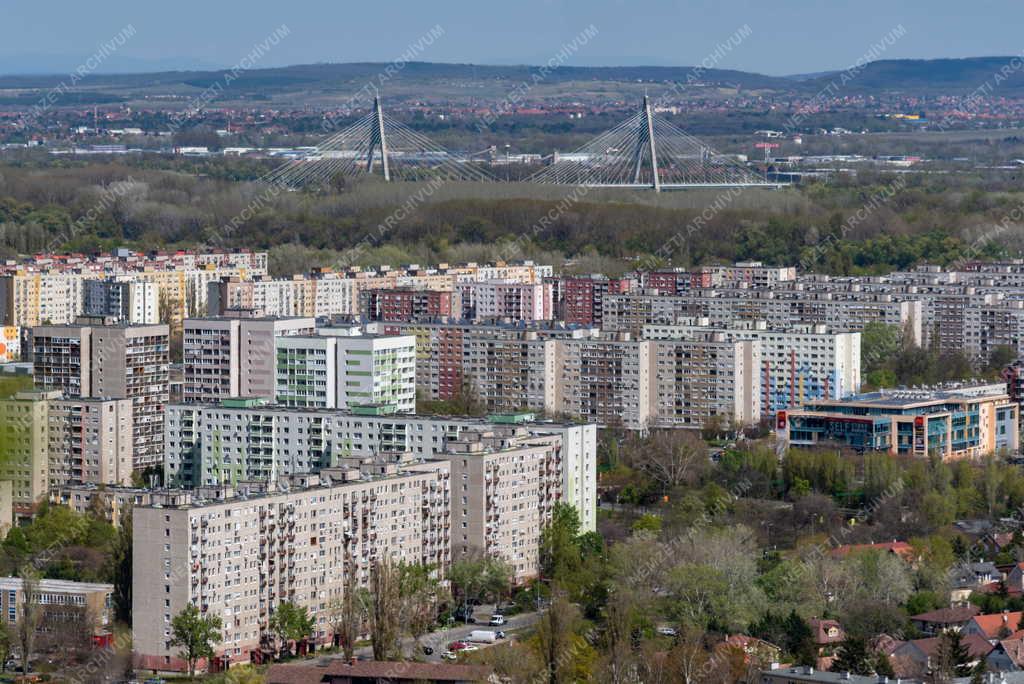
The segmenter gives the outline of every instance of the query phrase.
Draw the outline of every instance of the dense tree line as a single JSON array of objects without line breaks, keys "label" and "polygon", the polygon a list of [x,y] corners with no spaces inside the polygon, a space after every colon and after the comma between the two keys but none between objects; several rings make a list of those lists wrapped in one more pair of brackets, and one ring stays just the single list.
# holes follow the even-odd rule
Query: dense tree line
[{"label": "dense tree line", "polygon": [[[0,170],[0,252],[9,256],[55,244],[62,249],[93,250],[124,244],[146,248],[209,245],[267,248],[282,255],[274,264],[282,270],[338,262],[344,251],[370,235],[415,191],[415,186],[350,183],[339,192],[303,192],[268,194],[263,186],[236,182],[266,172],[266,166],[250,160],[160,160],[145,157],[116,164],[79,165],[75,160],[7,167]],[[887,187],[891,179],[862,173],[859,179],[773,192],[750,190],[727,202],[674,250],[669,261],[679,265],[748,259],[784,264],[803,262],[808,268],[836,273],[877,273],[926,261],[943,264],[962,258],[970,245],[1021,201],[1018,192],[980,194],[972,178],[911,176],[901,191],[852,224],[850,218]],[[715,192],[625,195],[601,191],[585,194],[526,241],[516,240],[563,200],[565,189],[495,184],[494,186],[444,186],[354,256],[356,263],[450,260],[464,255],[521,257],[598,255],[617,261],[619,271],[629,267],[626,257],[655,253],[715,201]],[[972,251],[983,258],[1016,251],[1019,245],[1001,238]],[[247,219],[228,231],[233,218],[244,215]]]}]

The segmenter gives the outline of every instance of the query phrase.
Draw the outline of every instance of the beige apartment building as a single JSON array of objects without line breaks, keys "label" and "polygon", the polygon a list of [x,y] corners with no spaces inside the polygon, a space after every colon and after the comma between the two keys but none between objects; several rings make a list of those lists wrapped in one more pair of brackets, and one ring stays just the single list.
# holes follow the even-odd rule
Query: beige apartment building
[{"label": "beige apartment building", "polygon": [[182,319],[189,315],[198,315],[206,311],[207,283],[227,277],[245,278],[266,274],[266,254],[243,251],[228,253],[185,253],[144,255],[119,249],[117,253],[88,257],[72,255],[39,255],[26,261],[6,264],[0,267],[0,322],[9,325],[28,326],[70,324],[84,311],[85,281],[116,277],[123,282],[153,283],[156,287],[161,319],[169,322],[173,329],[179,330]]},{"label": "beige apartment building", "polygon": [[274,644],[269,619],[280,602],[291,601],[307,609],[316,624],[316,642],[331,641],[326,608],[340,598],[350,577],[360,586],[368,586],[371,564],[384,559],[432,565],[442,577],[451,561],[449,467],[447,461],[419,461],[397,453],[388,458],[350,461],[343,467],[279,480],[279,484],[242,485],[239,489],[209,488],[153,494],[153,505],[136,507],[133,514],[133,615],[147,617],[132,622],[136,669],[184,671],[178,648],[171,646],[171,619],[189,605],[196,605],[203,615],[219,615],[223,622],[221,637],[215,648],[216,657],[234,662],[260,662]]},{"label": "beige apartment building", "polygon": [[539,550],[542,527],[550,520],[554,505],[562,496],[561,439],[555,435],[532,435],[523,427],[496,426],[487,428],[472,428],[461,433],[457,439],[449,441],[444,455],[451,463],[452,487],[453,561],[477,551],[500,557],[509,562],[514,570],[514,582],[519,583],[538,575],[540,564]]},{"label": "beige apartment building", "polygon": [[260,316],[313,316],[356,315],[359,311],[360,295],[371,290],[402,288],[449,292],[455,291],[459,283],[492,280],[503,280],[526,284],[538,284],[552,274],[552,267],[526,262],[510,264],[501,262],[491,265],[466,264],[459,267],[441,263],[435,267],[422,267],[415,264],[399,268],[383,265],[375,269],[352,268],[338,272],[320,270],[310,275],[297,275],[285,278],[251,277],[225,277],[208,283],[208,315],[221,315],[232,309],[250,309]]},{"label": "beige apartment building", "polygon": [[235,277],[222,279],[208,283],[208,316],[220,316],[234,310],[250,310],[257,316],[307,317],[343,315],[354,314],[358,291],[356,280],[337,274],[330,273],[315,277],[297,275],[286,278],[275,278],[261,277],[247,280]]},{"label": "beige apartment building", "polygon": [[[469,386],[496,411],[510,411],[522,408],[524,403],[532,410],[561,411],[558,384],[541,392],[537,387],[554,355],[556,364],[561,357],[561,345],[538,344],[557,340],[588,339],[598,335],[599,329],[559,324],[526,327],[509,324],[475,324],[464,322],[419,322],[385,321],[366,326],[388,335],[411,334],[416,336],[416,387],[426,398],[446,400],[453,398]],[[491,385],[510,386],[508,394],[496,391]],[[553,378],[558,379],[560,372],[556,367]],[[516,387],[528,389],[518,395]]]},{"label": "beige apartment building", "polygon": [[109,319],[80,317],[78,325],[36,326],[32,331],[32,346],[35,386],[47,390],[60,390],[67,398],[126,398],[132,400],[133,440],[133,469],[162,464],[164,407],[168,401],[169,335],[168,325],[144,325],[110,324]]},{"label": "beige apartment building", "polygon": [[150,505],[154,489],[125,486],[98,486],[92,483],[86,484],[67,484],[50,487],[50,502],[67,507],[82,515],[88,512],[99,513],[108,522],[116,527],[120,526],[123,519],[135,506]]},{"label": "beige apartment building", "polygon": [[126,485],[131,483],[133,468],[133,405],[131,399],[78,398],[71,399],[54,398],[49,401],[47,433],[48,469],[48,486],[52,487],[70,483],[91,483],[108,485]]},{"label": "beige apartment building", "polygon": [[634,339],[629,333],[612,333],[590,338],[562,340],[563,362],[560,369],[563,412],[602,424],[621,425],[630,429],[645,429],[657,414],[657,391],[656,358],[654,342]]},{"label": "beige apartment building", "polygon": [[560,365],[563,361],[562,346],[558,340],[541,338],[535,331],[524,331],[518,339],[507,339],[479,336],[469,336],[463,340],[462,370],[475,397],[485,405],[489,413],[504,413],[525,409],[555,414],[562,410],[563,391],[562,384],[558,382]]},{"label": "beige apartment building", "polygon": [[761,342],[757,340],[728,340],[722,333],[711,333],[697,338],[657,340],[654,345],[656,385],[657,395],[655,424],[659,427],[701,428],[713,417],[722,417],[728,424],[733,422],[743,425],[757,424],[761,417]]},{"label": "beige apartment building", "polygon": [[282,336],[306,335],[315,333],[315,319],[307,317],[287,318],[252,318],[241,315],[206,318],[192,318],[184,320],[183,347],[183,401],[187,403],[215,402],[232,397],[258,397],[271,399],[275,396],[276,369],[276,338]]}]

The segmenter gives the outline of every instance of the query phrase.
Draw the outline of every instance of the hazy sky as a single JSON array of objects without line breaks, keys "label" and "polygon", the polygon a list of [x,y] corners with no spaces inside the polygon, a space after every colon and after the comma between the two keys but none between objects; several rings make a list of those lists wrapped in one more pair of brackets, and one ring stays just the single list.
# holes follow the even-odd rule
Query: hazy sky
[{"label": "hazy sky", "polygon": [[439,0],[375,2],[291,0],[101,0],[95,3],[78,0],[0,0],[0,71],[69,71],[130,24],[136,34],[104,62],[99,71],[233,65],[276,29],[285,24],[291,33],[259,60],[259,67],[323,61],[392,61],[437,24],[445,33],[420,55],[423,61],[494,63],[542,63],[592,24],[598,32],[568,63],[580,65],[639,64],[686,65],[697,63],[746,24],[752,33],[715,66],[776,74],[803,73],[848,67],[899,25],[906,32],[878,57],[921,58],[1020,54],[1024,49],[1024,4],[1019,0],[779,0]]}]

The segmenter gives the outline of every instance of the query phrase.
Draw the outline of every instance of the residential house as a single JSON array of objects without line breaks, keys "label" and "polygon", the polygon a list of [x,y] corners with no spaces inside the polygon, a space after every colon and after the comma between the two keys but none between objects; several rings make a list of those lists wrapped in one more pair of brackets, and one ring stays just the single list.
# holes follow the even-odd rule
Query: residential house
[{"label": "residential house", "polygon": [[809,622],[818,654],[818,669],[828,669],[836,653],[837,648],[845,639],[845,632],[837,620],[813,618]]},{"label": "residential house", "polygon": [[1006,576],[1005,582],[1008,592],[1013,593],[1020,593],[1024,592],[1024,562],[1019,562],[1014,564]]},{"label": "residential house", "polygon": [[980,562],[962,563],[950,570],[951,587],[950,602],[954,605],[968,605],[970,597],[974,592],[991,593],[998,592],[1005,576],[1004,572],[993,563],[985,561]]},{"label": "residential house", "polygon": [[[908,641],[895,650],[891,658],[894,670],[899,677],[906,677],[922,676],[931,672],[937,663],[942,643],[942,637],[931,637],[927,638]],[[967,649],[971,659],[972,666],[981,660],[986,658],[993,649],[993,645],[982,636],[977,634],[970,634],[963,638],[962,643]]]},{"label": "residential house", "polygon": [[946,631],[959,631],[963,626],[980,612],[979,608],[973,605],[944,608],[912,616],[910,619],[916,628],[927,635],[938,635]]},{"label": "residential house", "polygon": [[1019,629],[1022,615],[1021,611],[1010,612],[1005,611],[1000,613],[980,615],[975,616],[962,627],[961,632],[965,635],[979,635],[994,645],[997,641],[1008,637]]},{"label": "residential house", "polygon": [[1024,670],[1024,631],[1018,631],[1009,637],[998,642],[986,658],[986,665],[989,671],[1000,672]]}]

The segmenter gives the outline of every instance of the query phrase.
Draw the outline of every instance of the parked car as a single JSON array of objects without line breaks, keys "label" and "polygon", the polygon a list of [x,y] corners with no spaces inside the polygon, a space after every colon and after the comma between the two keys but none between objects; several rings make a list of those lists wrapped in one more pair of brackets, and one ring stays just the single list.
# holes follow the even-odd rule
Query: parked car
[{"label": "parked car", "polygon": [[504,631],[497,631],[496,634],[496,638],[498,639],[502,639],[506,638],[506,635]]},{"label": "parked car", "polygon": [[474,644],[467,644],[465,648],[460,650],[462,650],[462,652],[470,652],[479,650],[479,646],[478,646]]},{"label": "parked car", "polygon": [[500,614],[495,614],[490,616],[489,625],[492,626],[501,626],[506,624],[506,620],[504,616]]},{"label": "parked car", "polygon": [[442,653],[442,658],[448,660],[457,660],[457,655],[454,651],[447,650]]},{"label": "parked car", "polygon": [[454,641],[448,644],[448,650],[453,652],[466,649],[469,644],[464,641]]},{"label": "parked car", "polygon": [[673,637],[677,636],[678,634],[677,630],[673,627],[669,626],[662,626],[657,628],[657,632],[659,635]]}]

